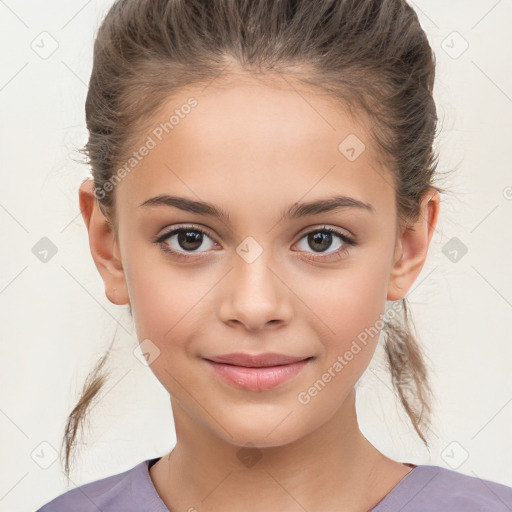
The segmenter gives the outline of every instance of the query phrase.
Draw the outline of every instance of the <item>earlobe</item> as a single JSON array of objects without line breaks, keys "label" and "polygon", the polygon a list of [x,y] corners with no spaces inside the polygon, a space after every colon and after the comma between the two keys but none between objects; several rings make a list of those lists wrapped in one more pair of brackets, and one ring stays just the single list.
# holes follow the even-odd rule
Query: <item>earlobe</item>
[{"label": "earlobe", "polygon": [[94,180],[87,179],[79,186],[79,203],[81,213],[88,231],[90,251],[96,266],[104,282],[106,295],[110,302],[117,305],[129,304],[129,299],[125,276],[113,226],[100,209],[97,199],[94,193]]},{"label": "earlobe", "polygon": [[387,299],[393,301],[400,300],[405,296],[420,273],[426,260],[431,239],[437,223],[440,201],[439,193],[434,189],[429,189],[424,195],[420,207],[420,211],[417,219],[403,229],[397,241],[397,252],[401,253],[401,257],[398,257],[393,266],[388,284],[388,294]]}]

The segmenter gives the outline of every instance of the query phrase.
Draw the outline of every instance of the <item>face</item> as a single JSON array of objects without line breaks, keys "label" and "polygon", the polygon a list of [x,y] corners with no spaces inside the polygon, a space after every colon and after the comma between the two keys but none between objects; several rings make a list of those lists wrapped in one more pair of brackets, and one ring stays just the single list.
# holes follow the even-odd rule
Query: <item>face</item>
[{"label": "face", "polygon": [[[151,368],[182,413],[229,443],[240,445],[250,442],[259,447],[283,445],[305,436],[327,422],[341,407],[372,358],[390,290],[401,245],[396,233],[396,208],[392,174],[380,165],[363,120],[354,120],[336,103],[303,87],[278,87],[255,81],[241,80],[222,86],[214,82],[204,90],[190,87],[171,98],[154,118],[142,141],[152,138],[155,144],[115,188],[119,246],[115,248],[122,266],[119,290],[125,285],[127,303],[131,304],[137,335],[149,357]],[[259,361],[248,356],[275,353],[303,362]],[[246,361],[230,360],[235,366],[207,361],[232,353],[247,355]],[[168,133],[153,130],[168,119],[177,108],[181,113]],[[281,363],[279,368],[241,368],[245,363],[261,367]],[[162,202],[148,200],[162,195],[173,196]],[[193,108],[182,108],[192,96],[196,102]]]}]

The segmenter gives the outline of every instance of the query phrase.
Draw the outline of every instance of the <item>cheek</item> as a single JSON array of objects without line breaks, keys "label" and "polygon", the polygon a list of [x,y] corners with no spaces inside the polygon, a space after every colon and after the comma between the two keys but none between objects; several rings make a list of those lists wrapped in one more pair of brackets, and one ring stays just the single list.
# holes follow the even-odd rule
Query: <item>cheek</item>
[{"label": "cheek", "polygon": [[210,291],[215,282],[215,276],[197,275],[199,271],[173,271],[168,265],[156,264],[152,265],[142,264],[142,259],[138,266],[136,261],[131,261],[126,275],[137,337],[141,344],[146,340],[147,347],[158,355],[151,363],[151,368],[157,378],[168,389],[175,389],[171,375],[183,381],[183,369],[197,353],[194,338],[201,334],[202,326],[211,322],[207,315],[210,310],[213,314],[214,308]]},{"label": "cheek", "polygon": [[304,414],[308,407],[312,407],[327,414],[333,414],[346,397],[368,366],[374,354],[383,324],[382,319],[385,310],[386,288],[386,274],[384,266],[375,265],[370,268],[353,268],[339,273],[339,279],[330,278],[314,287],[304,281],[302,294],[307,291],[308,303],[313,311],[313,330],[322,334],[321,339],[322,349],[314,376],[305,383],[298,398]]},{"label": "cheek", "polygon": [[[331,349],[340,351],[354,339],[373,326],[380,326],[380,315],[384,313],[387,293],[387,282],[389,271],[385,264],[373,261],[373,265],[360,262],[349,267],[336,271],[327,271],[322,277],[318,272],[307,277],[302,276],[294,288],[298,296],[303,297],[311,317],[315,323],[315,331],[324,333]],[[371,335],[368,341],[372,341]]]},{"label": "cheek", "polygon": [[[161,273],[152,268],[141,272],[134,272],[135,278],[131,280],[130,289],[135,330],[143,352],[149,353],[151,370],[157,379],[167,391],[179,401],[187,401],[188,393],[196,394],[196,380],[188,372],[193,345],[189,343],[194,329],[193,324],[200,321],[197,317],[199,294],[197,290],[193,295],[189,290],[191,282],[179,277],[163,280]],[[154,274],[160,274],[156,278]]]}]

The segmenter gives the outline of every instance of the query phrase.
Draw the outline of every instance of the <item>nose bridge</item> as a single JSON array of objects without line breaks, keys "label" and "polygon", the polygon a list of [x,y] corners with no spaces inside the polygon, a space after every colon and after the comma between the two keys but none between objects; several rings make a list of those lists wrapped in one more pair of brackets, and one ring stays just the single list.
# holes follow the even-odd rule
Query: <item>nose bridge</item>
[{"label": "nose bridge", "polygon": [[272,251],[263,249],[255,240],[246,239],[238,246],[233,258],[233,269],[221,292],[219,315],[224,322],[234,322],[244,324],[246,328],[253,330],[261,329],[268,323],[285,323],[289,321],[291,314],[290,295],[287,288],[281,281],[278,276],[272,260]]}]

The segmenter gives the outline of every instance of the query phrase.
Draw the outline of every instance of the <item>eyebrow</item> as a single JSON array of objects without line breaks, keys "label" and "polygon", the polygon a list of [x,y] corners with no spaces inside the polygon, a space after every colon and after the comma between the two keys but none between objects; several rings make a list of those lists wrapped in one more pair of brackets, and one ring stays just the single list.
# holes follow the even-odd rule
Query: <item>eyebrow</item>
[{"label": "eyebrow", "polygon": [[[315,215],[323,213],[351,208],[355,208],[367,211],[371,213],[375,213],[374,207],[370,204],[348,196],[338,195],[333,197],[307,202],[299,203],[295,203],[283,209],[279,222],[290,219],[295,219],[310,215]],[[146,208],[158,206],[168,206],[177,208],[181,210],[202,215],[215,217],[229,224],[229,212],[221,208],[210,203],[164,194],[162,194],[146,200],[138,206]]]}]

